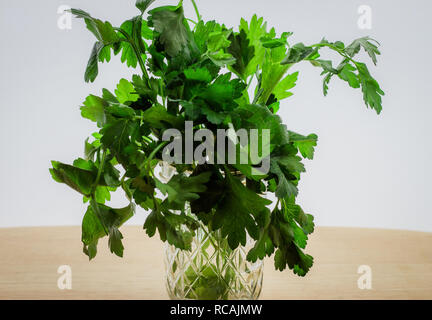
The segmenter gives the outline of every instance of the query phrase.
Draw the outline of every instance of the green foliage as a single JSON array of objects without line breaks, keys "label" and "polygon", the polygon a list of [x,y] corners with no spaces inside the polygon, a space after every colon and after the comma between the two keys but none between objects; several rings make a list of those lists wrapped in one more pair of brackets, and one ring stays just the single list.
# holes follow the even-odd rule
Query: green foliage
[{"label": "green foliage", "polygon": [[289,131],[289,138],[290,142],[293,142],[293,144],[299,151],[304,158],[312,160],[314,156],[315,147],[317,146],[317,142],[318,138],[316,134],[311,134],[307,136],[305,136]]},{"label": "green foliage", "polygon": [[158,34],[157,38],[157,42],[163,47],[163,51],[171,58],[177,57],[179,54],[184,59],[190,60],[197,52],[197,48],[194,42],[192,33],[190,30],[183,13],[183,7],[181,3],[177,6],[167,6],[154,9],[150,11],[149,24],[150,27],[154,27],[154,31]]},{"label": "green foliage", "polygon": [[174,176],[168,183],[164,184],[156,180],[156,185],[161,192],[165,195],[166,193],[167,197],[166,202],[170,204],[171,207],[175,207],[184,208],[187,202],[191,202],[200,198],[199,193],[206,191],[205,183],[207,183],[211,175],[211,172],[206,172],[196,176],[188,177],[183,174],[179,174]]},{"label": "green foliage", "polygon": [[265,217],[268,213],[266,206],[272,203],[258,195],[253,191],[244,186],[239,180],[227,172],[223,187],[224,192],[212,218],[210,223],[214,230],[221,229],[222,235],[228,239],[228,243],[231,249],[237,248],[239,244],[246,245],[246,231],[252,237],[256,239],[258,236],[260,224],[267,219]]},{"label": "green foliage", "polygon": [[229,68],[234,72],[241,78],[245,80],[247,77],[246,71],[249,64],[255,56],[255,48],[252,46],[250,46],[250,41],[247,37],[245,30],[240,30],[240,33],[236,34],[231,34],[229,40],[230,40],[230,44],[228,48],[228,52],[235,58],[235,63]]},{"label": "green foliage", "polygon": [[[381,54],[378,49],[376,41],[367,37],[363,37],[352,42],[348,47],[343,42],[339,41],[331,43],[324,39],[320,43],[310,46],[306,46],[301,43],[295,45],[289,49],[286,57],[282,62],[283,65],[290,66],[303,60],[310,61],[313,65],[322,69],[323,81],[323,93],[327,96],[329,83],[333,76],[337,75],[340,79],[345,81],[353,88],[361,88],[366,106],[372,108],[379,114],[382,110],[382,97],[384,94],[377,81],[372,77],[366,64],[353,59],[359,52],[362,47],[376,65],[377,61],[377,55]],[[332,61],[317,59],[320,57],[319,50],[323,48],[327,48],[337,53],[342,57],[342,61],[339,63],[338,67],[334,68]]]},{"label": "green foliage", "polygon": [[[355,60],[362,49],[376,65],[379,52],[377,42],[368,37],[357,39],[347,46],[342,41],[330,42],[325,39],[315,44],[289,44],[290,31],[279,34],[256,14],[249,22],[242,18],[238,28],[230,28],[214,21],[204,22],[199,15],[197,23],[185,18],[182,4],[158,7],[148,11],[154,0],[137,0],[136,5],[140,13],[116,27],[76,8],[70,11],[84,21],[88,29],[96,38],[85,73],[85,81],[92,82],[97,78],[99,62],[109,62],[115,54],[130,68],[139,69],[131,80],[120,79],[113,92],[103,88],[101,96],[89,95],[81,107],[82,117],[94,122],[99,129],[85,143],[85,159],[78,158],[71,166],[53,160],[50,171],[54,180],[67,185],[81,194],[88,205],[82,224],[82,239],[85,254],[91,259],[96,256],[98,240],[107,235],[110,252],[123,257],[122,235],[119,229],[134,213],[135,204],[151,212],[143,226],[149,236],[159,235],[162,240],[183,250],[190,250],[193,236],[200,223],[219,234],[229,250],[245,244],[247,235],[255,239],[255,246],[247,255],[251,262],[274,254],[276,270],[292,269],[297,275],[304,276],[313,265],[313,258],[304,252],[309,236],[314,230],[313,216],[305,213],[296,202],[300,177],[305,170],[304,159],[313,159],[318,138],[316,134],[302,135],[288,130],[277,113],[283,105],[282,101],[290,97],[300,74],[290,70],[304,60],[321,70],[325,96],[332,78],[339,78],[353,88],[361,90],[365,104],[380,114],[384,93],[364,62]],[[270,170],[259,175],[254,174],[254,163],[212,164],[174,164],[176,174],[168,181],[160,181],[154,173],[155,166],[162,160],[162,152],[167,143],[161,140],[166,129],[176,128],[185,136],[185,121],[193,121],[196,127],[208,129],[215,133],[219,129],[258,129],[260,139],[264,130],[270,130]],[[186,275],[196,280],[194,290],[202,298],[226,297],[226,287],[209,267],[197,273],[195,269],[186,271]],[[124,191],[131,204],[122,210],[108,207],[112,192],[119,188]],[[320,57],[325,48],[340,56],[340,62]],[[273,192],[278,200],[269,210],[271,202],[263,196]],[[236,147],[243,151],[251,148],[237,143]],[[227,271],[226,281],[233,275]],[[186,213],[189,205],[192,213]]]},{"label": "green foliage", "polygon": [[123,257],[124,248],[122,242],[123,237],[121,233],[118,229],[125,222],[133,216],[135,209],[133,204],[121,209],[114,209],[93,201],[92,200],[84,216],[82,226],[82,241],[84,245],[84,252],[88,255],[89,259],[96,257],[98,240],[105,236],[109,237],[109,245],[110,251],[120,257]]},{"label": "green foliage", "polygon": [[155,3],[155,0],[137,0],[136,2],[136,6],[143,14],[154,1]]},{"label": "green foliage", "polygon": [[53,178],[57,182],[66,184],[73,189],[82,194],[88,196],[92,193],[92,185],[95,180],[95,176],[94,171],[87,170],[73,166],[67,165],[56,161],[52,161],[52,165],[53,167],[50,171]]},{"label": "green foliage", "polygon": [[266,49],[261,41],[262,38],[266,37],[271,38],[275,36],[274,29],[269,35],[267,32],[267,24],[263,18],[259,18],[254,14],[249,24],[245,19],[241,19],[240,25],[239,29],[245,33],[250,44],[254,49],[254,56],[249,62],[245,68],[244,76],[248,77],[255,74],[258,67],[262,67],[262,63],[264,59],[266,53]]}]

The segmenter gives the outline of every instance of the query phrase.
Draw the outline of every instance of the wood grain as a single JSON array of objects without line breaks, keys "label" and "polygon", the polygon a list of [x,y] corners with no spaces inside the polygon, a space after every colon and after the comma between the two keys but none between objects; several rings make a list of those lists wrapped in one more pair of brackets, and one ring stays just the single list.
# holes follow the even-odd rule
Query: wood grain
[{"label": "wood grain", "polygon": [[[164,283],[163,245],[157,238],[149,239],[140,227],[128,226],[122,229],[125,239],[125,256],[122,260],[110,254],[104,241],[100,241],[98,257],[90,262],[82,253],[79,227],[13,228],[0,230],[0,299],[167,299]],[[304,278],[297,277],[289,271],[279,272],[275,271],[271,260],[266,260],[262,295],[261,299],[432,299],[432,234],[404,231],[344,228],[317,228],[310,241],[308,252],[315,257],[315,264],[311,272]],[[69,265],[72,269],[72,290],[60,290],[57,286],[58,275],[57,270],[60,265]],[[357,281],[360,276],[357,272],[359,265],[369,265],[372,269],[372,290],[362,290],[358,288]]]}]

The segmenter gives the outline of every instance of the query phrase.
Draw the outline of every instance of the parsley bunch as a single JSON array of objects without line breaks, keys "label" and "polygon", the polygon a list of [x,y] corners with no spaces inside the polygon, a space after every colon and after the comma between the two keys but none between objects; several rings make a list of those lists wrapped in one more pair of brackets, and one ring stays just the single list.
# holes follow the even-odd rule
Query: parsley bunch
[{"label": "parsley bunch", "polygon": [[[298,72],[289,72],[299,62],[308,62],[322,71],[324,95],[332,78],[340,78],[353,88],[360,88],[366,105],[380,114],[383,93],[378,83],[371,75],[366,64],[354,59],[363,48],[375,64],[379,54],[378,43],[367,37],[358,39],[346,46],[342,41],[330,42],[325,39],[313,45],[289,44],[290,33],[277,34],[274,28],[269,29],[263,19],[255,16],[249,21],[242,19],[238,28],[233,29],[213,21],[203,22],[194,1],[198,21],[185,18],[181,0],[177,6],[162,6],[146,12],[154,0],[137,0],[136,7],[142,12],[117,28],[81,10],[71,9],[72,13],[83,20],[96,39],[85,73],[85,82],[93,82],[98,74],[98,64],[110,61],[112,55],[118,55],[127,66],[138,70],[131,80],[121,79],[113,93],[103,88],[101,96],[89,95],[81,108],[82,116],[96,123],[100,130],[85,141],[85,157],[76,159],[71,165],[53,161],[50,171],[55,181],[66,184],[83,195],[88,207],[82,222],[82,239],[85,254],[91,259],[96,256],[98,240],[108,235],[110,251],[121,257],[123,253],[122,235],[118,228],[134,215],[135,204],[151,212],[144,225],[147,235],[153,236],[158,232],[161,240],[187,251],[200,221],[211,230],[221,230],[231,249],[245,244],[247,234],[255,240],[255,245],[246,258],[252,262],[274,254],[275,267],[281,271],[288,267],[303,277],[313,265],[313,258],[304,252],[309,235],[314,231],[313,216],[304,212],[296,202],[300,174],[305,171],[302,159],[313,159],[317,138],[316,134],[302,135],[288,130],[277,114],[281,101],[291,96],[298,77]],[[253,164],[174,164],[177,173],[166,184],[157,179],[153,171],[162,158],[162,149],[168,144],[161,139],[165,130],[175,128],[184,134],[186,121],[193,121],[197,127],[212,130],[234,128],[271,129],[270,170],[266,175],[257,176],[252,174]],[[110,193],[122,187],[130,202],[129,206],[119,209],[109,207],[105,203],[110,200]],[[338,63],[322,59],[319,53],[324,49],[334,50],[341,58]],[[277,199],[275,205],[264,197],[264,193],[274,193]],[[185,214],[185,206],[190,204],[193,215]],[[157,189],[165,196],[161,200],[157,195]],[[239,175],[245,177],[246,183],[241,182]]]}]

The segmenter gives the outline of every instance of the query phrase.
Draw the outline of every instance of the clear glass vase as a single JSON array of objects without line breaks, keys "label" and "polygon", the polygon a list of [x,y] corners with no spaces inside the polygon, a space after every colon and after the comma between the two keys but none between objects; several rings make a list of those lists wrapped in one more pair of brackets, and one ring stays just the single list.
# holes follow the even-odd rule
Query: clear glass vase
[{"label": "clear glass vase", "polygon": [[166,246],[165,254],[166,280],[167,291],[171,299],[182,300],[194,299],[199,300],[253,300],[258,299],[262,288],[263,276],[263,263],[260,259],[254,263],[247,261],[246,257],[249,250],[253,247],[253,243],[249,237],[246,246],[231,250],[228,245],[227,240],[222,237],[220,231],[210,232],[202,223],[193,240],[191,251],[183,251],[170,245]]},{"label": "clear glass vase", "polygon": [[[245,247],[241,246],[234,250],[230,249],[226,238],[223,238],[220,231],[211,232],[204,224],[200,223],[192,242],[190,251],[183,251],[167,244],[165,250],[166,285],[170,299],[179,300],[257,300],[261,292],[263,279],[263,261],[259,260],[254,263],[247,261],[246,257],[248,252],[255,244],[248,235]],[[175,168],[163,161],[155,171],[160,181],[167,183],[176,172]],[[186,214],[191,215],[190,207],[186,206]]]}]

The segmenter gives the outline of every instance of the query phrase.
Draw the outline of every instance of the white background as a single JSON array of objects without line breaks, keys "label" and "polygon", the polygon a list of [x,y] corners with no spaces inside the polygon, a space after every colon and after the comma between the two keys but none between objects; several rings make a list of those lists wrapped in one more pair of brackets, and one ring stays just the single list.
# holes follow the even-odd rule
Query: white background
[{"label": "white background", "polygon": [[[306,211],[315,214],[317,225],[393,228],[432,231],[431,178],[431,132],[427,127],[432,115],[430,99],[432,66],[429,56],[431,51],[432,5],[430,1],[360,1],[346,0],[306,1],[270,0],[197,0],[205,20],[215,19],[229,26],[237,26],[241,17],[249,18],[255,13],[263,17],[280,32],[294,31],[293,42],[316,43],[324,36],[330,41],[341,40],[345,42],[368,34],[380,41],[382,54],[377,68],[371,66],[371,71],[385,90],[384,109],[381,117],[364,107],[360,91],[352,89],[337,80],[331,83],[329,97],[323,98],[319,70],[305,64],[298,67],[301,72],[294,96],[282,103],[280,114],[290,129],[305,134],[315,132],[320,138],[315,160],[308,162],[300,187],[299,201]],[[100,66],[100,76],[93,85],[84,83],[83,74],[94,40],[81,21],[73,20],[72,30],[61,30],[57,27],[58,7],[64,4],[83,9],[116,25],[137,14],[133,0],[27,1],[2,0],[0,4],[1,19],[0,82],[1,101],[0,134],[1,157],[0,202],[0,226],[80,225],[85,208],[79,195],[65,186],[52,181],[48,171],[51,159],[69,163],[83,154],[83,140],[96,129],[94,125],[80,116],[79,106],[89,93],[99,94],[104,86],[112,91],[120,77],[130,77],[134,72],[120,63],[117,56],[112,63]],[[357,25],[359,5],[371,5],[373,24],[371,30],[360,30]],[[139,210],[131,223],[143,223],[146,213]],[[185,0],[187,16],[195,18],[189,2]],[[121,205],[121,196],[115,196],[114,205]],[[175,1],[156,1],[163,5]]]}]

